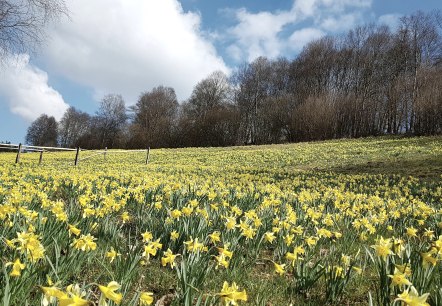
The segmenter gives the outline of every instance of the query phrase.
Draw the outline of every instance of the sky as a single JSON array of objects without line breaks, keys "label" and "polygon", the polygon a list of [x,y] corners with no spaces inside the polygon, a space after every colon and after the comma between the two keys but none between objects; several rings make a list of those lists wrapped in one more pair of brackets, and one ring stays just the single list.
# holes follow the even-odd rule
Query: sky
[{"label": "sky", "polygon": [[174,87],[180,102],[186,100],[197,83],[217,69],[229,74],[240,64],[254,60],[257,56],[265,56],[271,59],[283,56],[293,59],[308,42],[326,35],[336,35],[367,23],[384,23],[392,27],[397,26],[400,17],[421,10],[425,12],[442,8],[441,0],[205,0],[65,0],[71,15],[47,27],[48,39],[35,53],[30,54],[14,54],[9,56],[0,68],[0,141],[23,142],[28,126],[43,113],[54,116],[58,121],[69,106],[94,114],[104,94],[122,94],[127,106],[135,104],[140,95],[160,85]]}]

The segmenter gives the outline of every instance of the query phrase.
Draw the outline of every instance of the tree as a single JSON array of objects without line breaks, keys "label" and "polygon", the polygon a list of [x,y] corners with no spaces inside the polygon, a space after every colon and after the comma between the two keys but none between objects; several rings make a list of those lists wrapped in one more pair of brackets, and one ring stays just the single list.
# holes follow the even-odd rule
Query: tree
[{"label": "tree", "polygon": [[31,51],[45,39],[45,27],[47,23],[63,15],[67,15],[68,11],[63,0],[0,0],[0,61],[7,53],[18,53]]},{"label": "tree", "polygon": [[235,96],[241,115],[241,121],[242,125],[241,129],[242,139],[244,143],[258,144],[262,142],[259,138],[262,131],[262,126],[259,118],[259,114],[264,102],[269,96],[271,89],[271,85],[270,81],[271,77],[271,63],[266,57],[259,57],[252,62],[253,63],[246,64],[239,68],[235,73],[233,77],[233,81],[236,91]]},{"label": "tree", "polygon": [[179,124],[181,135],[180,139],[183,146],[223,146],[232,145],[237,142],[237,133],[239,120],[237,109],[232,100],[233,97],[231,85],[227,76],[222,71],[215,71],[207,77],[196,84],[188,101],[182,105],[182,110]]},{"label": "tree", "polygon": [[117,138],[118,134],[122,131],[126,123],[128,117],[126,111],[125,103],[121,95],[113,94],[109,94],[104,96],[100,103],[99,109],[96,113],[95,125],[98,135],[98,141],[97,145],[102,147],[108,147],[110,148],[117,144]]},{"label": "tree", "polygon": [[58,129],[59,141],[60,146],[65,147],[73,147],[79,145],[79,141],[90,129],[91,119],[90,115],[84,112],[77,110],[73,107],[68,108],[59,123]]},{"label": "tree", "polygon": [[222,71],[215,71],[206,78],[199,82],[194,88],[189,101],[190,110],[194,116],[204,120],[205,115],[212,110],[231,101],[231,88],[227,77]]},{"label": "tree", "polygon": [[135,106],[131,108],[134,113],[134,120],[131,127],[132,135],[131,146],[136,147],[144,147],[148,145],[152,147],[167,147],[173,145],[172,137],[179,105],[177,99],[174,89],[170,87],[160,86],[142,94]]},{"label": "tree", "polygon": [[438,63],[441,57],[441,36],[438,30],[438,19],[437,14],[425,14],[421,10],[409,16],[405,16],[401,18],[401,23],[399,31],[408,47],[404,49],[408,61],[406,67],[407,71],[407,75],[411,81],[408,91],[411,93],[406,113],[407,117],[406,132],[413,132],[416,114],[416,110],[420,92],[419,83],[421,68],[429,67]]},{"label": "tree", "polygon": [[26,138],[26,143],[31,145],[38,146],[57,146],[57,122],[53,116],[49,117],[47,114],[43,114],[35,120],[30,126],[27,131]]},{"label": "tree", "polygon": [[[9,141],[0,141],[0,145],[3,144],[11,144],[11,142]],[[6,148],[4,149],[0,148],[0,152],[9,152],[10,150]]]}]

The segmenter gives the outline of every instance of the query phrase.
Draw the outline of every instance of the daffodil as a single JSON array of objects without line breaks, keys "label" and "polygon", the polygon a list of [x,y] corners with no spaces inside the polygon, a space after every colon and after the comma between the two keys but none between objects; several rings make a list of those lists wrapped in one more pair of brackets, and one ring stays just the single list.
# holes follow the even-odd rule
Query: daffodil
[{"label": "daffodil", "polygon": [[239,288],[234,281],[230,287],[227,281],[223,282],[223,287],[220,293],[218,294],[221,298],[224,303],[225,306],[233,306],[238,305],[238,301],[247,301],[247,294],[245,290],[241,291],[237,291],[239,290]]},{"label": "daffodil", "polygon": [[75,238],[72,244],[71,244],[74,248],[87,252],[95,250],[97,245],[96,244],[94,241],[96,240],[96,238],[89,234],[87,235],[81,235],[80,238],[76,239]]},{"label": "daffodil", "polygon": [[43,291],[44,295],[42,302],[43,306],[46,306],[53,303],[57,300],[59,301],[59,306],[86,306],[91,304],[82,297],[86,294],[81,291],[78,285],[71,285],[66,288],[66,292],[62,291],[56,287],[41,287],[42,291]]},{"label": "daffodil", "polygon": [[171,213],[171,217],[174,219],[179,219],[181,217],[182,213],[180,210],[176,209],[174,209]]},{"label": "daffodil", "polygon": [[179,237],[179,233],[178,232],[174,230],[174,232],[173,230],[170,234],[170,238],[172,241],[176,241]]},{"label": "daffodil", "polygon": [[437,251],[435,248],[431,248],[430,251],[426,252],[422,252],[421,254],[423,266],[427,269],[430,265],[435,266],[438,260],[437,257],[432,256],[434,255],[438,252]]},{"label": "daffodil", "polygon": [[213,232],[213,233],[209,235],[209,237],[212,243],[215,244],[217,242],[221,241],[220,234],[220,232],[218,231],[217,231]]},{"label": "daffodil", "polygon": [[43,306],[46,306],[52,303],[56,302],[57,299],[66,298],[68,297],[66,293],[55,287],[40,287],[44,294],[44,296],[42,302]]},{"label": "daffodil", "polygon": [[141,234],[143,239],[143,242],[147,243],[148,242],[152,240],[153,238],[153,236],[151,232],[147,231]]},{"label": "daffodil", "polygon": [[80,287],[76,284],[74,285],[69,285],[66,289],[66,291],[68,295],[60,298],[59,301],[59,306],[86,306],[90,304],[87,300],[83,299],[85,292],[81,291]]},{"label": "daffodil", "polygon": [[130,221],[131,218],[128,212],[123,212],[123,214],[121,216],[123,223],[123,224],[129,221]]},{"label": "daffodil", "polygon": [[407,264],[399,265],[400,264],[395,265],[395,270],[397,269],[400,273],[404,274],[406,277],[410,277],[412,275],[412,271],[410,267],[411,265],[409,263],[405,263]]},{"label": "daffodil", "polygon": [[111,250],[106,253],[106,257],[110,259],[110,263],[112,263],[115,259],[117,256],[121,256],[121,254],[116,252],[112,246],[111,249]]},{"label": "daffodil", "polygon": [[8,266],[12,265],[12,271],[10,272],[10,276],[15,277],[17,277],[21,275],[21,271],[25,269],[25,264],[21,263],[20,259],[17,259],[13,262],[9,262],[4,266]]},{"label": "daffodil", "polygon": [[264,235],[264,240],[267,242],[272,243],[276,238],[273,232],[266,232]]},{"label": "daffodil", "polygon": [[142,292],[140,296],[140,306],[149,305],[151,305],[152,304],[154,300],[153,297],[153,293],[151,292]]},{"label": "daffodil", "polygon": [[204,246],[205,245],[199,242],[198,243],[198,238],[195,238],[195,240],[191,237],[190,236],[190,240],[183,243],[187,246],[186,247],[187,251],[192,252],[197,252],[203,250]]},{"label": "daffodil", "polygon": [[284,271],[286,265],[284,264],[278,264],[274,262],[273,265],[274,263],[275,272],[281,276],[282,275],[285,273],[285,269]]},{"label": "daffodil", "polygon": [[377,244],[372,246],[375,250],[377,255],[383,259],[385,261],[388,256],[394,254],[392,250],[391,251],[392,245],[391,239],[385,239],[382,237],[380,237]]},{"label": "daffodil", "polygon": [[426,293],[420,296],[417,291],[412,285],[410,290],[410,288],[406,290],[397,296],[399,297],[394,300],[397,301],[401,301],[410,306],[429,306],[429,304],[425,301],[428,299],[429,293]]},{"label": "daffodil", "polygon": [[229,266],[229,258],[225,255],[222,253],[217,256],[215,256],[216,262],[219,264],[216,267],[217,270],[218,266],[221,266],[227,269]]},{"label": "daffodil", "polygon": [[102,293],[102,294],[99,301],[99,306],[106,306],[107,304],[106,299],[109,299],[113,301],[118,305],[121,303],[122,299],[122,294],[120,293],[115,292],[121,288],[121,287],[117,282],[113,281],[106,286],[98,285],[99,289]]},{"label": "daffodil", "polygon": [[391,278],[391,287],[397,286],[401,288],[402,288],[405,286],[411,286],[412,284],[406,277],[406,275],[401,272],[396,268],[395,269],[394,275],[388,275],[389,278]]},{"label": "daffodil", "polygon": [[315,246],[318,240],[317,237],[306,237],[305,240],[306,244],[310,247]]},{"label": "daffodil", "polygon": [[296,261],[301,257],[298,256],[301,256],[305,254],[305,250],[302,246],[298,246],[294,248],[293,252],[287,252],[285,257],[286,257],[287,260],[290,261],[292,266],[294,266]]},{"label": "daffodil", "polygon": [[417,229],[412,227],[407,227],[406,230],[407,236],[411,238],[412,237],[417,237]]},{"label": "daffodil", "polygon": [[165,255],[161,258],[161,262],[162,266],[167,266],[165,265],[170,264],[171,268],[174,268],[176,264],[175,262],[175,258],[179,255],[174,255],[170,249],[169,249],[163,254]]},{"label": "daffodil", "polygon": [[79,236],[81,232],[81,230],[76,227],[76,226],[68,224],[68,228],[69,236],[71,236],[71,234],[76,235],[74,236]]}]

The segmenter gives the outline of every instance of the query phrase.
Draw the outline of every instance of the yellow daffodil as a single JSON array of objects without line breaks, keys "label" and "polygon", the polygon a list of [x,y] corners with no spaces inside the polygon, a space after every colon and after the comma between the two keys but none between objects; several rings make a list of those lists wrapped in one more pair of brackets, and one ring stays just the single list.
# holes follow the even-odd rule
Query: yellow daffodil
[{"label": "yellow daffodil", "polygon": [[385,261],[388,256],[394,254],[392,250],[391,251],[392,245],[391,239],[385,239],[382,237],[381,236],[378,240],[378,242],[376,245],[372,245],[372,248],[374,248],[376,252],[377,256],[381,257],[381,258]]},{"label": "yellow daffodil", "polygon": [[174,268],[176,264],[175,262],[175,258],[179,255],[174,255],[170,249],[169,249],[163,254],[165,255],[161,258],[161,262],[162,266],[167,266],[165,265],[170,264],[171,268]]},{"label": "yellow daffodil", "polygon": [[141,234],[143,239],[143,242],[147,243],[148,242],[152,240],[153,238],[153,236],[151,232],[147,231]]},{"label": "yellow daffodil", "polygon": [[112,246],[110,251],[106,253],[106,257],[110,259],[110,263],[112,263],[115,259],[117,256],[121,256],[121,254],[116,252]]},{"label": "yellow daffodil", "polygon": [[173,241],[175,241],[179,238],[179,234],[178,232],[174,230],[175,231],[172,231],[170,235],[170,239]]},{"label": "yellow daffodil", "polygon": [[152,304],[154,300],[153,297],[153,293],[151,292],[142,292],[140,296],[140,306],[149,305],[151,305]]},{"label": "yellow daffodil", "polygon": [[11,266],[12,264],[12,271],[10,272],[10,276],[15,277],[17,277],[21,275],[21,271],[25,269],[25,264],[21,263],[20,259],[17,259],[13,262],[9,262],[4,266]]},{"label": "yellow daffodil", "polygon": [[282,275],[285,273],[285,269],[284,271],[286,265],[284,264],[278,264],[274,262],[273,265],[274,263],[275,272],[280,275]]},{"label": "yellow daffodil", "polygon": [[217,231],[213,232],[213,233],[209,235],[209,237],[212,243],[215,244],[217,242],[221,241],[220,234],[220,232]]},{"label": "yellow daffodil", "polygon": [[412,237],[417,237],[417,229],[412,227],[407,227],[406,230],[407,236],[411,238]]},{"label": "yellow daffodil", "polygon": [[69,237],[72,234],[76,236],[79,236],[81,232],[82,231],[73,225],[68,224]]},{"label": "yellow daffodil", "polygon": [[395,301],[401,301],[410,306],[429,306],[429,305],[426,301],[430,293],[426,293],[420,296],[419,295],[416,289],[412,286],[410,290],[410,288],[399,294]]},{"label": "yellow daffodil", "polygon": [[120,289],[121,287],[117,282],[113,281],[106,286],[98,285],[99,289],[102,293],[101,297],[100,298],[99,305],[102,306],[107,305],[106,300],[107,299],[109,299],[113,301],[118,305],[121,303],[122,299],[122,294],[120,293],[114,292]]},{"label": "yellow daffodil", "polygon": [[264,240],[267,242],[272,243],[276,238],[273,232],[266,232],[264,235]]},{"label": "yellow daffodil", "polygon": [[412,284],[406,277],[406,275],[401,272],[396,268],[395,269],[394,275],[388,275],[389,278],[391,278],[391,287],[397,286],[401,288],[402,288],[405,286],[411,286]]},{"label": "yellow daffodil", "polygon": [[81,235],[80,238],[76,239],[75,238],[72,244],[71,244],[74,248],[87,252],[95,250],[97,246],[95,242],[96,238],[89,234],[87,235]]},{"label": "yellow daffodil", "polygon": [[247,301],[247,294],[245,290],[241,291],[237,291],[240,289],[239,288],[234,281],[230,287],[228,283],[229,282],[223,282],[223,287],[221,291],[218,295],[222,297],[221,298],[225,306],[231,306],[238,305],[238,301]]}]

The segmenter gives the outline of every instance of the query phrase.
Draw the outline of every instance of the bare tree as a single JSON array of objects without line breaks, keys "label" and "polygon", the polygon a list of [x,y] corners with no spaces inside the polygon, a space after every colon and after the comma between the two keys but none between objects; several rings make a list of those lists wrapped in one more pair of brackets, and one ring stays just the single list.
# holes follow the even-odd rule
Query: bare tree
[{"label": "bare tree", "polygon": [[29,127],[27,131],[26,138],[26,143],[31,145],[40,146],[57,146],[57,123],[54,117],[43,114],[35,120]]},{"label": "bare tree", "polygon": [[131,146],[140,147],[144,147],[148,145],[152,147],[166,147],[172,145],[172,136],[178,109],[178,101],[174,89],[170,87],[159,86],[146,93],[142,94],[135,106],[131,108],[134,113],[134,120],[131,126],[132,137]]},{"label": "bare tree", "polygon": [[96,114],[95,129],[98,131],[99,143],[101,147],[113,147],[117,139],[118,133],[122,131],[126,123],[128,116],[127,118],[125,103],[121,95],[113,94],[108,94],[101,100],[99,109]]},{"label": "bare tree", "polygon": [[216,71],[198,83],[194,88],[190,98],[182,107],[182,114],[180,122],[181,138],[184,145],[191,146],[222,146],[233,145],[237,140],[237,127],[238,125],[237,110],[232,100],[232,88],[226,75],[222,72]]},{"label": "bare tree", "polygon": [[236,91],[235,96],[242,118],[241,122],[242,124],[241,130],[242,140],[245,143],[257,144],[261,142],[259,138],[260,130],[259,112],[262,107],[264,102],[269,97],[271,86],[270,87],[271,71],[271,63],[266,57],[259,57],[251,63],[244,65],[237,70],[233,77],[233,81]]},{"label": "bare tree", "polygon": [[224,73],[220,71],[216,71],[211,74],[206,78],[201,81],[195,86],[190,98],[189,103],[190,111],[194,113],[194,116],[204,119],[206,113],[215,108],[230,102],[231,100],[231,95],[232,91],[227,77]]},{"label": "bare tree", "polygon": [[51,21],[69,13],[63,0],[0,0],[0,61],[9,53],[32,52],[44,40],[46,35],[45,30],[45,26]]},{"label": "bare tree", "polygon": [[89,132],[91,119],[90,115],[84,112],[76,110],[74,107],[70,107],[64,114],[61,120],[60,120],[58,128],[59,142],[62,147],[71,147],[78,146],[78,141],[85,135]]},{"label": "bare tree", "polygon": [[440,59],[441,36],[438,32],[437,23],[438,21],[434,14],[427,14],[419,11],[409,16],[405,16],[401,18],[401,24],[399,32],[405,41],[408,47],[405,51],[408,60],[406,68],[408,76],[412,79],[411,86],[408,90],[411,94],[411,98],[407,107],[407,121],[406,128],[407,132],[413,132],[416,114],[416,106],[420,93],[419,83],[421,67],[429,67],[437,63]]}]

